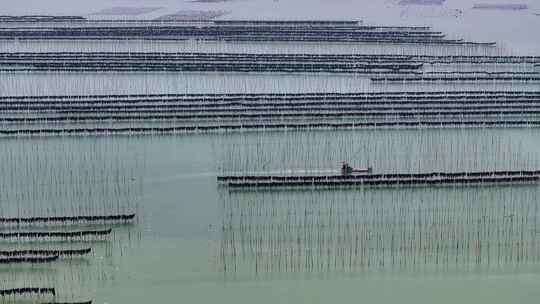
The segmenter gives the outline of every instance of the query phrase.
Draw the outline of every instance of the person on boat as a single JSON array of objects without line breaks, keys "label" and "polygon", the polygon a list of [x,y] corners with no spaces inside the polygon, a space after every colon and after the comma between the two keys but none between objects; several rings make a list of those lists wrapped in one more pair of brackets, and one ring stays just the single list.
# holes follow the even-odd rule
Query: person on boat
[{"label": "person on boat", "polygon": [[353,168],[347,163],[348,162],[342,161],[341,171],[342,175],[348,175],[352,173],[353,172]]}]

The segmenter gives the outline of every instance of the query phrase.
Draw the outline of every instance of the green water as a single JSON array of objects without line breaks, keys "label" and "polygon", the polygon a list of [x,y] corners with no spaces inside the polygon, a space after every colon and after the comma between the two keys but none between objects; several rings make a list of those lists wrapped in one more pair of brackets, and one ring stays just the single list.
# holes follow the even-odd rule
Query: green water
[{"label": "green water", "polygon": [[[502,143],[500,152],[472,154],[474,158],[484,155],[491,160],[475,165],[480,169],[499,163],[503,165],[519,164],[526,168],[535,166],[540,141],[535,130],[510,130],[443,130],[430,137],[419,131],[372,131],[295,133],[274,133],[254,135],[232,134],[225,140],[217,136],[109,137],[3,139],[0,148],[2,192],[0,206],[1,216],[46,214],[51,215],[86,213],[136,211],[139,217],[133,225],[116,227],[111,241],[88,244],[96,249],[94,254],[80,260],[48,266],[23,268],[0,268],[0,281],[5,286],[18,282],[56,286],[61,299],[79,300],[93,298],[98,303],[190,302],[195,303],[326,303],[330,302],[409,303],[534,303],[540,294],[540,246],[536,229],[538,186],[534,185],[493,187],[391,188],[354,189],[334,191],[297,191],[231,192],[217,185],[216,176],[233,147],[242,142],[252,147],[237,148],[246,160],[256,149],[252,146],[273,147],[266,157],[271,168],[278,170],[291,163],[302,169],[301,159],[310,151],[313,161],[311,169],[319,164],[329,164],[350,152],[326,155],[325,149],[298,149],[280,165],[286,143],[295,140],[302,143],[341,142],[351,137],[356,138],[354,151],[364,139],[378,147],[361,151],[385,155],[371,165],[388,170],[396,161],[386,156],[407,154],[418,141],[428,146],[424,152],[411,154],[409,162],[426,170],[439,168],[435,160],[440,159],[446,169],[459,165],[460,148],[455,156],[439,153],[450,145],[467,144],[484,152]],[[403,137],[400,146],[382,138]],[[22,246],[3,242],[3,248]],[[449,140],[437,141],[438,135]]]}]

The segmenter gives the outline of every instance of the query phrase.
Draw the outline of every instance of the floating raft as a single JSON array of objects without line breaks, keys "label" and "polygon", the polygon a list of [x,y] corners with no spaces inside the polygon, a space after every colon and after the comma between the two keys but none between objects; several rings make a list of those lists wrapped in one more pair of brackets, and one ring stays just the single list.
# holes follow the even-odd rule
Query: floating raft
[{"label": "floating raft", "polygon": [[53,255],[55,256],[32,257],[18,257],[0,258],[0,264],[28,264],[26,263],[33,264],[41,264],[54,262],[59,260],[59,256],[57,255]]},{"label": "floating raft", "polygon": [[530,183],[535,183],[540,181],[540,171],[485,171],[483,172],[440,172],[408,174],[370,174],[348,175],[331,175],[325,176],[319,175],[297,176],[219,176],[217,179],[219,183],[232,188],[269,187],[295,187],[318,186],[402,186],[425,185],[480,184]]},{"label": "floating raft", "polygon": [[75,256],[80,256],[89,254],[92,251],[91,248],[86,248],[82,249],[66,250],[61,249],[57,250],[33,249],[29,250],[16,250],[0,251],[0,257],[10,257],[31,256],[57,256],[61,257],[68,256],[68,257]]},{"label": "floating raft", "polygon": [[56,294],[55,288],[46,288],[28,287],[24,287],[22,288],[4,289],[0,289],[0,297],[4,297],[16,295],[51,295],[55,296]]},{"label": "floating raft", "polygon": [[124,222],[131,221],[135,218],[135,214],[123,214],[119,215],[114,215],[92,216],[74,216],[52,217],[22,217],[0,218],[0,224],[40,224],[63,223],[101,223],[120,222]]},{"label": "floating raft", "polygon": [[13,232],[0,232],[0,239],[13,239],[17,240],[24,239],[58,239],[62,240],[83,239],[87,237],[104,237],[108,236],[112,233],[112,229],[107,229],[103,230],[94,230],[72,231],[35,231]]}]

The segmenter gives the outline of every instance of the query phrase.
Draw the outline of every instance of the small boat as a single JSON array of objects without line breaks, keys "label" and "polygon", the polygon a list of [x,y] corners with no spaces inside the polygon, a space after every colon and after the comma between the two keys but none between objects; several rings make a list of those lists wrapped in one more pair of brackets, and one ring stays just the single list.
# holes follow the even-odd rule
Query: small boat
[{"label": "small boat", "polygon": [[358,173],[371,173],[372,171],[372,167],[354,167],[350,166],[347,162],[343,161],[342,160],[341,171],[342,175],[348,175]]}]

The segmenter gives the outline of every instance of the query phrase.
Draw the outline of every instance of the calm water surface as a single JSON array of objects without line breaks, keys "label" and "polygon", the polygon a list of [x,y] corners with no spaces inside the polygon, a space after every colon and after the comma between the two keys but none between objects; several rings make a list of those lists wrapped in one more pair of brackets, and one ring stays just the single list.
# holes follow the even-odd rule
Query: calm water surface
[{"label": "calm water surface", "polygon": [[[95,255],[86,262],[74,262],[55,269],[33,269],[17,272],[3,271],[6,276],[26,282],[57,282],[65,298],[95,297],[97,303],[136,303],[183,301],[199,303],[219,302],[224,303],[317,303],[361,301],[380,303],[447,303],[466,302],[485,303],[534,302],[540,295],[540,247],[537,241],[537,186],[497,187],[390,189],[354,189],[334,191],[290,191],[230,193],[217,185],[216,178],[223,154],[231,148],[215,136],[162,136],[164,137],[58,138],[2,140],[1,160],[3,194],[0,198],[3,215],[42,213],[54,214],[84,212],[137,210],[139,219],[133,226],[118,228],[110,243],[96,245]],[[535,163],[530,157],[538,152],[538,134],[529,130],[506,130],[499,134],[489,130],[463,131],[440,131],[451,139],[458,132],[471,139],[483,137],[498,136],[520,145],[523,153],[509,153],[526,167]],[[389,131],[404,137],[414,137],[415,131]],[[240,134],[229,137],[231,143],[249,140]],[[260,140],[275,141],[279,134],[260,135]],[[341,136],[368,136],[362,132],[342,132]],[[368,253],[354,253],[355,248],[369,248]],[[319,137],[337,136],[317,131]],[[478,239],[482,245],[483,252],[478,252]],[[80,193],[68,189],[83,189]],[[277,145],[274,153],[281,153]]]}]

